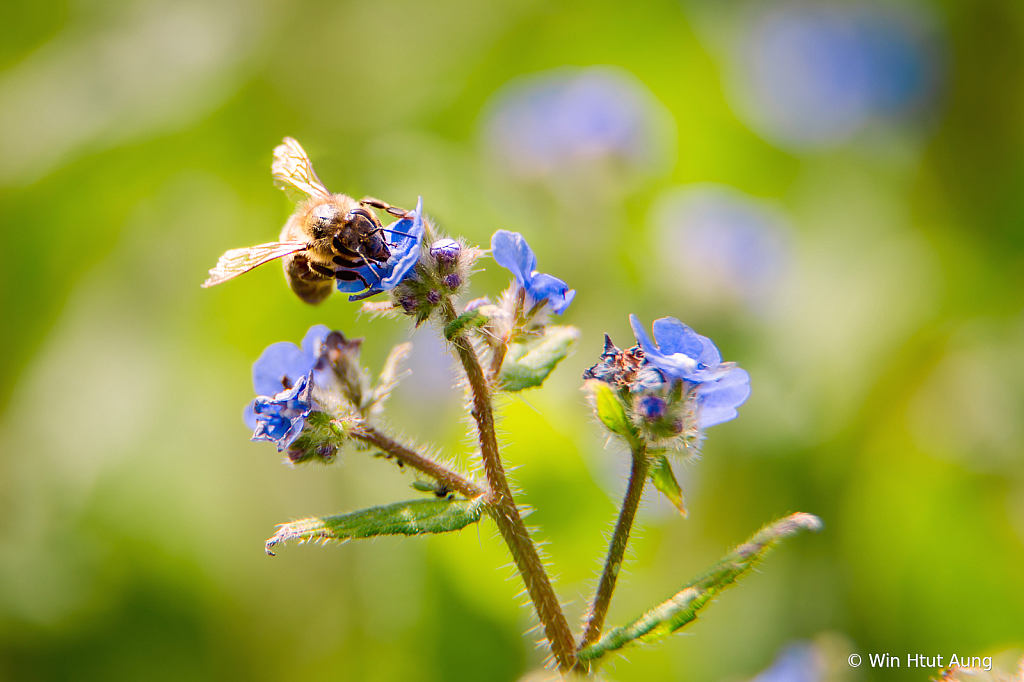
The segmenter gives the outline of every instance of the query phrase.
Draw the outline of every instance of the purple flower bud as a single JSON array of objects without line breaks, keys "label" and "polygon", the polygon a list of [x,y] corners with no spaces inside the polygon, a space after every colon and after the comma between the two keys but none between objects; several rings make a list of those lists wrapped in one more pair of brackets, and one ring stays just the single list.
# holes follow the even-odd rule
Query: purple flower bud
[{"label": "purple flower bud", "polygon": [[661,419],[665,414],[667,405],[664,399],[654,395],[646,395],[639,398],[636,404],[636,411],[647,421],[655,421]]},{"label": "purple flower bud", "polygon": [[415,311],[418,306],[418,301],[414,297],[410,296],[406,296],[401,298],[399,302],[403,309],[407,314],[411,314]]},{"label": "purple flower bud", "polygon": [[452,273],[445,276],[443,280],[446,287],[450,289],[455,289],[459,287],[462,283],[462,279],[460,275],[456,273]]},{"label": "purple flower bud", "polygon": [[441,299],[441,293],[433,289],[428,292],[427,296],[427,300],[431,305],[435,305],[439,303]]},{"label": "purple flower bud", "polygon": [[433,243],[430,248],[430,254],[441,263],[450,264],[454,263],[458,258],[461,252],[461,246],[456,240],[449,238],[443,238]]}]

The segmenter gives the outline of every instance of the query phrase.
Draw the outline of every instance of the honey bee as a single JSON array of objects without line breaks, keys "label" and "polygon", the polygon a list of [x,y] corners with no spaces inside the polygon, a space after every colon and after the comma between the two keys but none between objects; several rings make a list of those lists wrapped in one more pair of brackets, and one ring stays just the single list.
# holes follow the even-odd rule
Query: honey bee
[{"label": "honey bee", "polygon": [[282,230],[279,241],[230,250],[221,256],[202,287],[214,286],[276,259],[282,258],[285,276],[290,288],[305,302],[315,304],[324,300],[332,291],[335,280],[360,281],[369,289],[369,282],[357,271],[367,265],[372,272],[375,264],[382,264],[392,256],[383,235],[386,230],[371,208],[381,209],[396,217],[406,218],[409,212],[369,197],[358,200],[343,194],[330,194],[317,176],[307,155],[296,140],[287,137],[274,150],[272,173],[276,185],[285,191],[298,205]]}]

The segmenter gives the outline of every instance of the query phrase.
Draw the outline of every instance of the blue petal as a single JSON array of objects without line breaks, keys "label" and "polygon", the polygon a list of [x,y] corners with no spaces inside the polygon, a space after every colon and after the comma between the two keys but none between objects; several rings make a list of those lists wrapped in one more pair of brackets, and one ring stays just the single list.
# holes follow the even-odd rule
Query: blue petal
[{"label": "blue petal", "polygon": [[312,368],[315,359],[305,353],[292,342],[277,342],[267,347],[253,365],[253,386],[257,395],[274,396],[283,390],[282,378],[287,377],[290,382],[294,384],[300,377],[306,375]]},{"label": "blue petal", "polygon": [[331,331],[326,325],[320,324],[310,327],[303,339],[301,345],[302,350],[311,360],[314,364],[319,354],[320,348]]},{"label": "blue petal", "polygon": [[714,367],[721,363],[721,354],[713,342],[707,337],[702,336],[698,334],[697,336],[702,344],[702,349],[697,359],[699,367]]},{"label": "blue petal", "polygon": [[272,398],[265,396],[258,396],[252,405],[257,425],[251,440],[258,441],[264,440],[275,442],[279,451],[288,448],[300,434],[305,426],[305,419],[314,407],[310,395],[310,383],[312,379],[312,373],[300,377],[291,389],[280,392]]},{"label": "blue petal", "polygon": [[738,367],[734,367],[718,380],[703,383],[697,388],[698,420],[698,426],[703,429],[712,426],[734,419],[738,414],[736,408],[747,400],[750,394],[749,375],[746,371]]},{"label": "blue petal", "polygon": [[654,337],[662,354],[669,355],[681,353],[695,360],[701,356],[704,346],[701,340],[706,338],[700,336],[688,326],[673,317],[666,317],[655,320],[653,324]]},{"label": "blue petal", "polygon": [[560,315],[565,311],[572,301],[575,295],[575,290],[569,290],[568,285],[563,281],[550,275],[541,273],[534,275],[525,288],[528,294],[536,301],[547,300],[553,311]]},{"label": "blue petal", "polygon": [[690,380],[694,375],[696,367],[696,360],[684,353],[678,352],[667,355],[658,347],[654,345],[644,330],[639,320],[635,315],[630,315],[630,322],[638,343],[644,351],[645,358],[649,364],[660,370],[667,376],[672,378]]},{"label": "blue petal", "polygon": [[531,279],[537,264],[535,255],[521,234],[504,230],[497,230],[491,238],[492,256],[497,263],[512,272],[519,284],[525,286]]},{"label": "blue petal", "polygon": [[[336,285],[337,290],[346,293],[353,293],[362,291],[367,288],[361,280],[346,280],[338,279]],[[363,266],[353,271],[359,274],[369,283],[379,283],[379,279],[367,266]]]}]

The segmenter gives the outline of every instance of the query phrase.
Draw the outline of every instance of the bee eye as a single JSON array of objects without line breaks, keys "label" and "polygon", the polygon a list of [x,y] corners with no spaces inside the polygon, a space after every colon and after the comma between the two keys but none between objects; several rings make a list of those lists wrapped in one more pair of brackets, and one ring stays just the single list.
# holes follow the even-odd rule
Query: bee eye
[{"label": "bee eye", "polygon": [[349,212],[346,217],[346,222],[352,223],[366,229],[375,229],[378,223],[374,216],[365,209],[357,208]]}]

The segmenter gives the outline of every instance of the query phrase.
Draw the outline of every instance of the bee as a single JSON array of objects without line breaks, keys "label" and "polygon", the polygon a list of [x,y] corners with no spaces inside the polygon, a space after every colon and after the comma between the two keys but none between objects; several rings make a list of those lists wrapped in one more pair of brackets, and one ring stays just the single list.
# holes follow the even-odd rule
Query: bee
[{"label": "bee", "polygon": [[282,189],[298,204],[282,230],[279,241],[226,251],[220,258],[202,287],[214,286],[276,259],[282,259],[285,276],[290,288],[305,302],[315,304],[324,300],[332,291],[335,280],[360,281],[369,289],[369,282],[357,271],[367,265],[373,271],[374,265],[386,262],[392,256],[383,235],[386,230],[371,208],[380,209],[401,219],[413,214],[369,197],[358,200],[343,194],[331,194],[317,176],[306,153],[296,140],[287,137],[274,150],[272,173],[276,185]]}]

